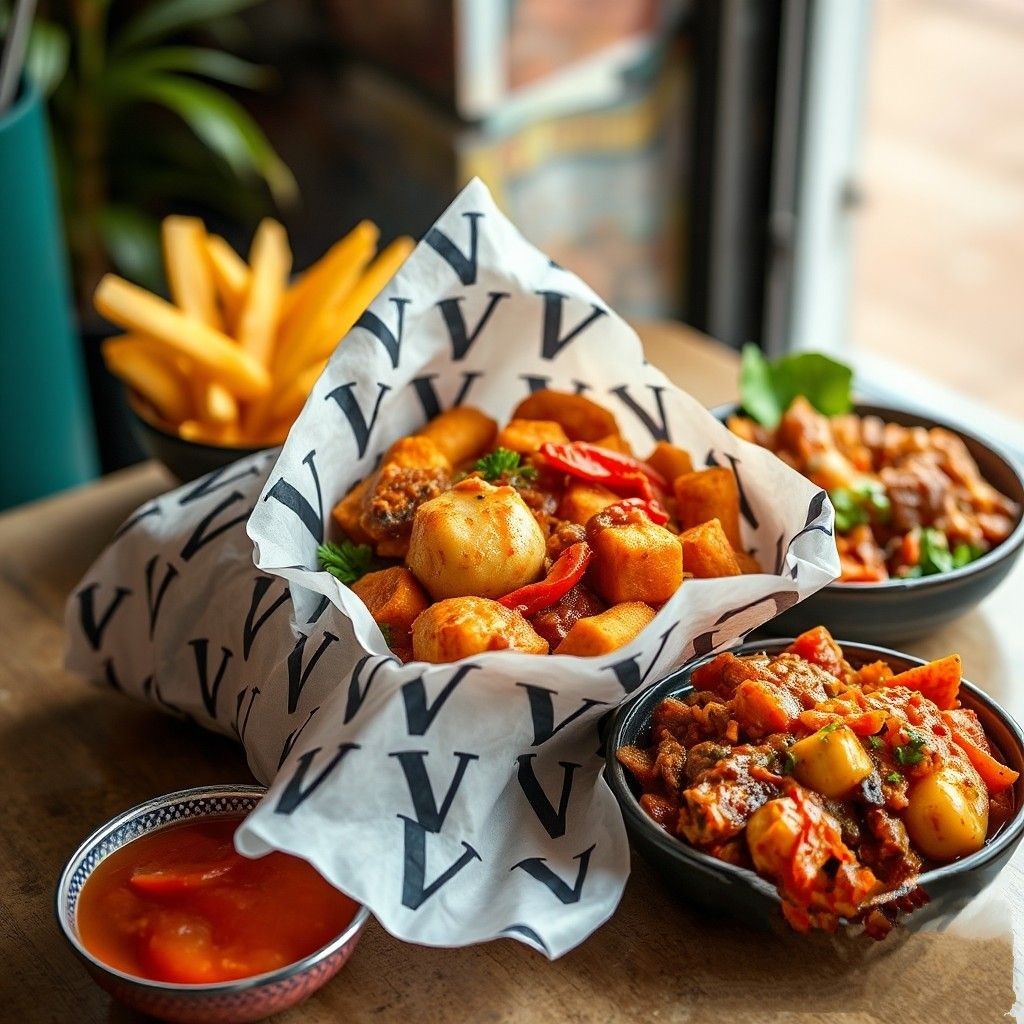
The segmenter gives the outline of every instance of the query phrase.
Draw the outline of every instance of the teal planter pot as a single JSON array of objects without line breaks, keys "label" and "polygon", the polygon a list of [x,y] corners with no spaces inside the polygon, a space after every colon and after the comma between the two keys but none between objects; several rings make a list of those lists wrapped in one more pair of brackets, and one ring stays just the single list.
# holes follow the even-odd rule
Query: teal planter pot
[{"label": "teal planter pot", "polygon": [[28,82],[11,108],[0,119],[0,509],[23,503],[89,480],[97,474],[94,432],[73,316],[64,239],[60,223],[44,104],[36,88]]}]

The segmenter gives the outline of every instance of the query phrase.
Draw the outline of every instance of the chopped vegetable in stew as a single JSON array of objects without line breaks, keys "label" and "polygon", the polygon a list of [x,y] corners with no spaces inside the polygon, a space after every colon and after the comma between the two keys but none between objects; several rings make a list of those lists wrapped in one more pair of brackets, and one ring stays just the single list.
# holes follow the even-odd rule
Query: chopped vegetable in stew
[{"label": "chopped vegetable in stew", "polygon": [[978,558],[1011,534],[1021,510],[985,480],[961,437],[943,428],[906,427],[871,416],[822,414],[802,395],[792,399],[776,426],[766,427],[745,416],[730,416],[729,426],[737,435],[767,448],[828,492],[836,513],[836,537],[841,565],[840,582],[868,583],[949,572]]},{"label": "chopped vegetable in stew", "polygon": [[755,871],[776,885],[786,918],[796,930],[835,930],[842,921],[862,921],[871,937],[884,938],[898,917],[928,899],[914,882],[922,870],[972,854],[1012,815],[1015,772],[1000,762],[974,712],[959,704],[960,658],[954,655],[896,675],[884,661],[853,667],[825,628],[819,627],[802,635],[780,656],[722,654],[692,672],[693,692],[663,700],[653,712],[649,746],[623,746],[616,754],[641,790],[640,805],[663,829],[715,857]]}]

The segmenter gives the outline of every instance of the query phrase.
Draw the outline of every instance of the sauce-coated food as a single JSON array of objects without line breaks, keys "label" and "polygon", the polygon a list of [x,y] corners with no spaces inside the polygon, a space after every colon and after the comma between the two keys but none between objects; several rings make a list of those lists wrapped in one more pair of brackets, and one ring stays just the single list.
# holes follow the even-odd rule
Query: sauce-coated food
[{"label": "sauce-coated food", "polygon": [[882,661],[853,668],[824,627],[803,634],[780,656],[722,654],[692,672],[693,693],[662,701],[654,710],[649,747],[620,747],[617,757],[640,785],[642,808],[664,829],[714,857],[755,870],[776,885],[786,917],[797,930],[835,929],[842,920],[864,920],[868,933],[881,939],[899,914],[927,899],[915,880],[924,869],[972,854],[1011,816],[1016,773],[1000,761],[974,712],[959,705],[960,659],[955,655],[897,674]]},{"label": "sauce-coated food", "polygon": [[232,838],[242,817],[227,816],[184,822],[142,836],[109,855],[93,871],[80,893],[76,914],[80,939],[87,950],[104,963],[129,975],[170,983],[207,984],[263,974],[303,959],[341,934],[356,914],[358,904],[329,885],[307,861],[276,851],[254,861],[235,853]]},{"label": "sauce-coated food", "polygon": [[384,454],[379,468],[337,504],[332,517],[347,539],[320,548],[321,564],[361,597],[394,652],[404,660],[447,662],[493,650],[597,656],[632,642],[686,578],[730,576],[762,570],[741,544],[739,487],[730,468],[712,467],[696,470],[685,450],[662,441],[642,460],[634,458],[611,413],[584,396],[541,390],[521,402],[502,431],[486,414],[464,405],[444,412],[415,435],[399,439]]}]

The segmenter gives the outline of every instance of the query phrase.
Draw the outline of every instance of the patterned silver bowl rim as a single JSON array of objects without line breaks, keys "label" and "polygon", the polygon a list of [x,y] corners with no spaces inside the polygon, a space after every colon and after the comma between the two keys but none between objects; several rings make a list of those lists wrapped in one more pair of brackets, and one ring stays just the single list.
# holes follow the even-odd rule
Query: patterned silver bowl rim
[{"label": "patterned silver bowl rim", "polygon": [[[123,812],[101,826],[82,842],[66,863],[61,873],[55,892],[55,915],[62,932],[73,949],[83,960],[109,975],[130,983],[160,991],[200,995],[206,992],[220,994],[246,991],[274,984],[303,973],[344,947],[364,926],[369,916],[368,908],[362,904],[345,930],[329,943],[300,960],[273,971],[225,982],[202,984],[189,984],[162,982],[127,973],[112,967],[90,953],[80,941],[74,922],[78,896],[82,886],[97,865],[111,853],[138,837],[178,822],[198,817],[216,817],[253,809],[267,790],[261,785],[213,785],[180,790],[150,799]],[[195,809],[196,803],[230,801],[233,805],[207,813]],[[188,810],[192,804],[192,813],[181,813],[159,821],[161,813],[179,809]],[[88,867],[85,863],[93,852],[96,858]]]}]

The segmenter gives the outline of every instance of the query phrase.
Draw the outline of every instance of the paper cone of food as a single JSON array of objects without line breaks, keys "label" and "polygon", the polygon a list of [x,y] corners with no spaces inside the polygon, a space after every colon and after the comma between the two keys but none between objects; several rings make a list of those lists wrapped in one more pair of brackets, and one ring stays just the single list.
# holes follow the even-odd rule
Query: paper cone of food
[{"label": "paper cone of food", "polygon": [[[615,910],[628,872],[628,847],[619,809],[601,777],[600,723],[617,704],[692,658],[725,646],[834,579],[838,570],[827,497],[769,453],[738,440],[645,360],[636,334],[583,283],[528,244],[497,209],[484,186],[475,180],[463,191],[339,345],[280,451],[255,456],[150,502],[131,517],[70,599],[70,667],[239,739],[269,793],[235,838],[243,853],[282,849],[309,859],[333,884],[368,905],[387,930],[409,941],[454,946],[508,935],[556,957],[581,941]],[[569,552],[576,543],[592,548],[580,628],[535,618],[537,601],[559,601],[561,579],[584,579]],[[320,566],[321,544],[343,541],[339,518],[370,551],[340,547],[335,572],[393,569],[386,587],[347,585]],[[574,485],[611,492],[603,521],[575,490]],[[660,444],[662,471],[614,455],[627,449],[643,460]],[[689,525],[694,555],[688,571],[676,532]],[[332,518],[332,510],[368,476],[372,481]],[[647,556],[659,559],[656,573],[635,566]],[[725,567],[700,569],[717,551]],[[401,460],[410,473],[387,475]]]}]

